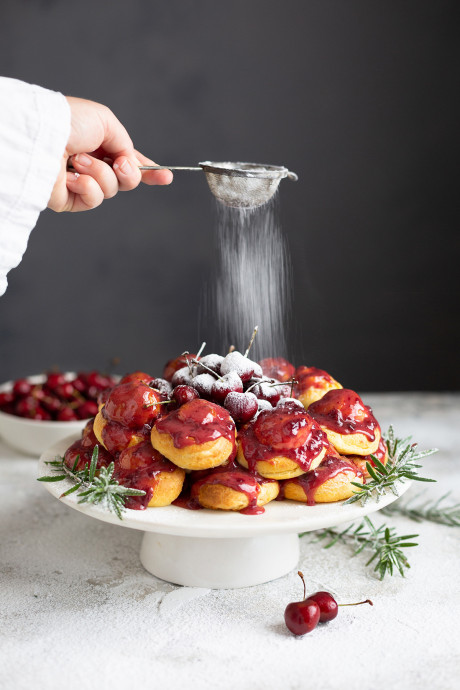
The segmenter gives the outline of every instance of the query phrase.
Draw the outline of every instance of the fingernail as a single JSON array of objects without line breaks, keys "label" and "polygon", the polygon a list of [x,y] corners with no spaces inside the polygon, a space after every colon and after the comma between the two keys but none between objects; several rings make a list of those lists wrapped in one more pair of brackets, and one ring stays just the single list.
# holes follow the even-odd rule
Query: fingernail
[{"label": "fingernail", "polygon": [[87,155],[83,153],[75,155],[74,159],[79,165],[84,166],[90,166],[92,163],[92,158]]},{"label": "fingernail", "polygon": [[113,167],[115,170],[119,169],[118,170],[123,173],[121,174],[128,175],[132,173],[132,168],[131,164],[128,159],[125,159],[121,165],[117,164],[116,163]]}]

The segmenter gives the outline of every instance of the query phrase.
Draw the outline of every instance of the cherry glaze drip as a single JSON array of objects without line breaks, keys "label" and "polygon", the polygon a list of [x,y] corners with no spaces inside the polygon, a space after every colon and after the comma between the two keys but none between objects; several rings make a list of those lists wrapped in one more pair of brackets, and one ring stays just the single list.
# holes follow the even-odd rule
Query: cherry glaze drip
[{"label": "cherry glaze drip", "polygon": [[156,422],[155,427],[159,433],[166,433],[170,435],[176,448],[181,448],[195,444],[199,445],[222,437],[228,439],[235,447],[235,424],[228,412],[220,406],[205,400],[198,398],[187,403]]},{"label": "cherry glaze drip", "polygon": [[256,420],[240,430],[239,435],[244,455],[248,464],[249,471],[254,474],[257,461],[271,462],[274,458],[282,456],[291,460],[297,464],[305,471],[309,470],[312,462],[328,444],[327,437],[316,422],[304,411],[297,407],[292,407],[262,411]]},{"label": "cherry glaze drip", "polygon": [[311,404],[308,409],[309,414],[321,425],[332,431],[341,434],[361,433],[371,440],[375,440],[375,431],[380,428],[373,414],[371,408],[365,405],[357,393],[348,389],[336,389],[329,391],[319,400]]},{"label": "cherry glaze drip", "polygon": [[216,468],[192,484],[191,495],[192,501],[198,503],[198,499],[200,488],[205,485],[222,485],[244,494],[248,500],[248,506],[240,511],[240,513],[253,515],[264,513],[265,511],[264,507],[257,505],[261,484],[266,483],[271,483],[275,480],[265,479],[257,474],[251,474],[233,461],[227,465]]},{"label": "cherry glaze drip", "polygon": [[131,429],[109,420],[102,430],[102,439],[104,444],[112,454],[118,454],[127,448],[134,435],[148,438],[151,429],[147,426],[140,429]]},{"label": "cherry glaze drip", "polygon": [[140,510],[146,509],[153,495],[160,473],[165,472],[173,472],[178,468],[152,447],[149,441],[145,441],[123,451],[118,458],[117,464],[116,479],[124,486],[145,491],[145,496],[134,496],[126,498],[126,507],[131,509]]},{"label": "cherry glaze drip", "polygon": [[[94,445],[85,444],[85,439],[77,439],[66,451],[64,455],[64,462],[69,469],[73,468],[78,456],[80,456],[76,468],[76,472],[84,469],[86,465],[90,466],[94,446],[97,445],[97,439]],[[112,455],[102,446],[99,443],[98,450],[98,460],[96,466],[97,469],[108,466],[114,459]]]},{"label": "cherry glaze drip", "polygon": [[[287,480],[300,486],[303,490],[307,499],[306,503],[310,506],[315,505],[314,497],[317,489],[327,481],[343,471],[353,472],[356,477],[363,477],[362,472],[355,466],[338,457],[327,455],[318,467],[313,470],[293,479]],[[284,498],[284,486],[282,492]]]}]

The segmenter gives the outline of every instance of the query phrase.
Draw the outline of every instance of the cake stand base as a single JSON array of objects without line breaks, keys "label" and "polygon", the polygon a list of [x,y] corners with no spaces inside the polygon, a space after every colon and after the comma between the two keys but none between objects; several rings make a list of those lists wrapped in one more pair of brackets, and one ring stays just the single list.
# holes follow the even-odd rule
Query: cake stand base
[{"label": "cake stand base", "polygon": [[249,538],[195,538],[145,532],[141,546],[140,559],[147,571],[164,580],[183,586],[221,589],[240,588],[264,583],[280,577],[288,573],[297,566],[299,558],[299,539],[297,534],[287,534],[260,536]]}]

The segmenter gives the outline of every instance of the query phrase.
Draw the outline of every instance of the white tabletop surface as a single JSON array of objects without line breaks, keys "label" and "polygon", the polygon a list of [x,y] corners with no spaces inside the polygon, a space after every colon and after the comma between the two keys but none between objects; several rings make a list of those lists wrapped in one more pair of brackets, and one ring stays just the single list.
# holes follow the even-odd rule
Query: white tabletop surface
[{"label": "white tabletop surface", "polygon": [[[310,536],[302,538],[300,567],[306,576],[308,591],[330,590],[341,603],[371,598],[375,605],[341,609],[338,618],[301,638],[295,638],[284,628],[283,611],[289,601],[301,599],[301,584],[295,572],[276,581],[247,589],[216,591],[175,587],[152,576],[139,563],[141,532],[98,521],[70,509],[48,494],[35,479],[37,463],[16,453],[0,442],[0,689],[63,690],[139,688],[271,690],[391,688],[395,690],[457,688],[460,671],[459,613],[460,529],[428,523],[417,524],[404,517],[373,515],[375,525],[387,521],[402,534],[419,533],[419,546],[406,551],[412,567],[404,579],[397,575],[380,582],[365,565],[365,556],[350,557],[350,549],[342,544],[326,550]],[[425,491],[425,498],[436,498],[452,490],[451,502],[460,501],[460,396],[443,394],[378,394],[363,396],[385,429],[392,421],[398,435],[412,434],[422,448],[437,446],[441,452],[425,460],[424,473],[438,480],[438,484],[414,484],[407,495]]]}]

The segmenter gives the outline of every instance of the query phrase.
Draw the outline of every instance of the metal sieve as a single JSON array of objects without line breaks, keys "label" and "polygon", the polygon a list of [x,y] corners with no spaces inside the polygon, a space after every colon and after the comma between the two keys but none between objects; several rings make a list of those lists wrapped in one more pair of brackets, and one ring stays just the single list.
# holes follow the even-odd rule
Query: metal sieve
[{"label": "metal sieve", "polygon": [[281,180],[286,177],[297,182],[298,176],[283,166],[270,165],[242,162],[216,162],[206,161],[198,164],[199,167],[171,166],[140,166],[140,170],[159,170],[163,169],[178,170],[204,171],[209,187],[216,198],[222,203],[227,206],[243,208],[255,208],[267,203],[275,193]]}]

